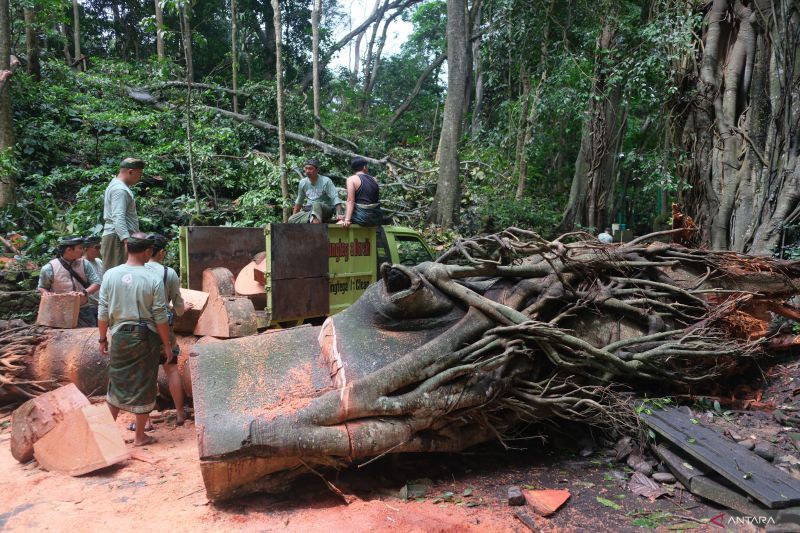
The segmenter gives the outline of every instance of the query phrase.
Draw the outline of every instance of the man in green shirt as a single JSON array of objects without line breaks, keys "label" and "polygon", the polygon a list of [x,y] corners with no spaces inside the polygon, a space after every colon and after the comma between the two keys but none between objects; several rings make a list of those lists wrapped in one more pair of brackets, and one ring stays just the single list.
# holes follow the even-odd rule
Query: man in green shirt
[{"label": "man in green shirt", "polygon": [[63,237],[58,244],[58,256],[49,262],[41,268],[38,285],[39,293],[54,293],[59,294],[75,292],[81,294],[81,306],[77,323],[78,327],[93,327],[97,325],[97,317],[96,308],[91,305],[90,299],[99,291],[101,279],[82,256],[84,251],[83,238],[79,237]]},{"label": "man in green shirt", "polygon": [[[106,271],[102,279],[98,320],[100,350],[103,355],[109,355],[109,382],[106,400],[112,415],[115,419],[121,409],[135,414],[136,421],[135,446],[142,446],[155,441],[152,437],[146,435],[144,431],[149,414],[156,405],[158,367],[162,356],[167,362],[172,357],[165,294],[163,282],[144,265],[153,255],[153,241],[142,233],[136,232],[129,235],[126,242],[128,257],[126,263]],[[109,331],[111,335],[110,345],[108,338]]]},{"label": "man in green shirt", "polygon": [[315,159],[309,159],[304,164],[304,171],[307,177],[302,179],[299,184],[298,193],[293,210],[292,216],[288,219],[288,223],[322,223],[330,221],[333,217],[337,206],[344,203],[339,197],[336,188],[331,179],[326,176],[319,175],[319,162]]},{"label": "man in green shirt", "polygon": [[178,357],[181,352],[172,329],[174,316],[182,316],[187,309],[191,309],[193,305],[183,301],[180,290],[180,279],[175,270],[163,264],[166,254],[167,238],[159,234],[148,235],[154,242],[153,256],[145,266],[151,271],[154,276],[161,278],[165,289],[165,299],[168,305],[171,351],[172,357],[162,364],[167,377],[169,390],[176,407],[176,425],[183,425],[186,417],[184,407],[184,390],[178,367]]},{"label": "man in green shirt", "polygon": [[135,158],[126,158],[121,162],[119,173],[108,185],[104,194],[104,208],[103,213],[104,223],[101,254],[103,258],[106,270],[111,269],[126,262],[126,255],[125,242],[132,233],[139,231],[139,224],[134,195],[130,188],[141,180],[145,164],[143,160]]}]

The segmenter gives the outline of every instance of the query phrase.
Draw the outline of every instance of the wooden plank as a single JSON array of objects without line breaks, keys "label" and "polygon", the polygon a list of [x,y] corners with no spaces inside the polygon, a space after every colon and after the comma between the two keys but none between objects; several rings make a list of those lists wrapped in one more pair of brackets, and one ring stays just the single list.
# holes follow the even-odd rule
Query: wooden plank
[{"label": "wooden plank", "polygon": [[670,442],[769,508],[779,508],[800,504],[800,482],[773,466],[762,458],[729,440],[713,430],[700,424],[693,424],[687,415],[674,407],[660,410],[653,410],[651,414],[641,413],[643,421]]},{"label": "wooden plank", "polygon": [[224,267],[229,269],[234,276],[253,259],[253,256],[265,250],[264,228],[211,227],[201,226],[189,226],[185,234],[187,251],[185,260],[188,273],[188,289],[202,290],[203,274],[206,268]]}]

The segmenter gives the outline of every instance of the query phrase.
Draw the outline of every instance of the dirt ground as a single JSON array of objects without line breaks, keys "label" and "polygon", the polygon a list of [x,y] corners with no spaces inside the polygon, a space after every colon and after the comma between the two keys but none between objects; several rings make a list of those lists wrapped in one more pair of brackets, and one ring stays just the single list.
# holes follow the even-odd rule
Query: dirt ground
[{"label": "dirt ground", "polygon": [[[529,531],[513,514],[521,508],[508,507],[506,497],[509,484],[531,488],[568,488],[573,495],[564,507],[550,519],[536,518],[537,526],[545,531],[631,531],[639,529],[638,524],[683,524],[691,528],[713,515],[713,509],[697,503],[692,496],[680,490],[671,498],[651,503],[630,493],[624,487],[626,475],[621,465],[603,457],[548,456],[540,452],[503,452],[493,445],[469,454],[449,456],[410,456],[374,463],[367,468],[344,471],[334,482],[354,500],[347,506],[314,476],[301,480],[293,492],[280,496],[256,495],[216,505],[206,499],[199,468],[193,423],[178,428],[170,419],[156,426],[157,443],[134,451],[132,460],[100,472],[75,478],[41,470],[34,461],[22,466],[13,459],[8,448],[9,427],[0,431],[0,531],[83,531],[101,526],[115,531],[134,525],[139,518],[150,531],[309,531],[324,527],[328,532],[399,531],[410,532]],[[424,496],[406,501],[398,496],[405,482],[423,476],[429,478],[421,484],[431,484]],[[122,414],[118,422],[121,433],[131,436],[126,426],[132,419]],[[615,503],[619,510],[597,502],[598,495]]]},{"label": "dirt ground", "polygon": [[[114,530],[135,526],[138,519],[149,531],[312,531],[324,528],[325,532],[400,531],[405,532],[530,531],[514,514],[521,510],[534,519],[538,531],[571,531],[622,532],[646,529],[720,531],[708,521],[722,510],[699,500],[680,487],[667,485],[673,492],[653,502],[628,492],[627,483],[633,470],[613,459],[613,450],[596,449],[575,438],[551,438],[545,445],[536,440],[507,444],[525,446],[527,450],[505,450],[498,444],[482,446],[463,454],[387,456],[362,468],[352,468],[329,477],[352,501],[345,504],[314,475],[299,480],[293,491],[278,496],[256,495],[215,505],[205,497],[197,456],[195,429],[191,421],[179,428],[168,410],[166,421],[156,424],[156,444],[133,450],[133,458],[120,465],[77,478],[44,471],[33,461],[22,466],[10,456],[8,412],[0,415],[0,531],[95,531],[100,526]],[[800,433],[792,427],[777,423],[772,411],[780,410],[792,418],[800,414],[800,363],[782,364],[769,372],[770,386],[761,391],[760,402],[751,405],[737,404],[739,411],[715,406],[711,400],[695,401],[693,411],[704,423],[736,437],[770,442],[784,459],[800,457]],[[536,517],[530,507],[508,507],[507,490],[512,484],[527,489],[568,489],[572,495],[565,505],[549,518]],[[400,499],[400,491],[407,483],[425,492],[408,500]],[[122,414],[118,422],[121,433],[130,439],[132,433],[126,429],[133,416]],[[794,465],[791,472],[800,479],[800,466]]]}]

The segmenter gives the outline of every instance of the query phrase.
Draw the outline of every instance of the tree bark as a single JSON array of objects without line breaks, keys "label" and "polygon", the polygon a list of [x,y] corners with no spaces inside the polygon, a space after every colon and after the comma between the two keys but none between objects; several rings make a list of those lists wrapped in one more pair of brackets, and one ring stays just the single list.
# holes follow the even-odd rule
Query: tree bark
[{"label": "tree bark", "polygon": [[596,48],[593,86],[588,107],[587,117],[583,129],[581,142],[568,202],[562,217],[559,229],[565,231],[572,229],[576,225],[598,229],[607,225],[611,206],[617,170],[617,155],[621,140],[621,132],[624,125],[621,110],[622,88],[620,82],[609,85],[607,65],[602,65],[613,52],[616,33],[611,21],[606,21],[598,37]]},{"label": "tree bark", "polygon": [[237,26],[237,7],[236,0],[231,0],[231,44],[232,66],[232,88],[234,92],[232,101],[233,105],[233,111],[238,114],[238,96],[236,91],[238,90],[238,49]]},{"label": "tree bark", "polygon": [[475,78],[474,83],[474,104],[470,128],[470,135],[472,140],[476,140],[481,128],[481,118],[483,103],[484,88],[483,87],[483,73],[481,57],[481,40],[479,36],[477,37],[482,19],[483,7],[481,2],[478,6],[472,21],[472,41],[471,45],[472,49],[473,73]]},{"label": "tree bark", "polygon": [[[81,56],[80,31],[80,15],[79,6],[77,0],[72,0],[73,16],[73,33],[74,53],[74,57],[77,61]],[[77,65],[78,70],[82,70],[83,62],[78,62]]]},{"label": "tree bark", "polygon": [[278,136],[279,140],[279,157],[280,179],[283,204],[283,222],[287,222],[290,215],[288,181],[286,166],[286,137],[284,103],[284,90],[283,73],[282,50],[282,26],[279,0],[271,0],[274,16],[273,23],[275,34],[275,53],[277,93]]},{"label": "tree bark", "polygon": [[768,254],[781,244],[785,226],[795,220],[800,209],[800,160],[797,149],[800,130],[800,90],[800,6],[789,0],[778,0],[757,8],[751,3],[729,0],[715,0],[705,19],[701,62],[692,100],[692,111],[686,123],[682,141],[690,156],[681,173],[691,188],[681,193],[685,208],[703,229],[704,243],[712,248]]},{"label": "tree bark", "polygon": [[440,165],[435,196],[431,208],[429,221],[444,227],[451,227],[457,218],[460,199],[459,164],[458,148],[461,138],[467,71],[467,19],[466,0],[448,0],[447,11],[448,88],[443,115],[443,122],[439,145],[439,157]]},{"label": "tree bark", "polygon": [[520,200],[524,195],[527,178],[527,160],[525,152],[525,142],[528,130],[528,117],[530,101],[531,84],[526,62],[523,60],[520,66],[520,73],[522,88],[520,111],[515,156],[515,171],[517,175],[517,186],[515,196],[515,200]]},{"label": "tree bark", "polygon": [[[7,81],[0,89],[0,154],[5,158],[12,157],[14,144],[13,117],[9,87],[9,83]],[[9,9],[9,0],[0,0],[0,71],[11,71],[11,21]],[[13,203],[15,198],[16,178],[11,172],[8,165],[3,165],[3,170],[0,174],[0,209]]]},{"label": "tree bark", "polygon": [[319,29],[322,6],[322,0],[314,0],[314,7],[312,13],[312,57],[313,79],[313,94],[314,130],[314,139],[321,140],[321,119],[320,115],[321,111],[320,78],[319,57]]},{"label": "tree bark", "polygon": [[161,5],[161,0],[154,0],[156,27],[156,40],[157,56],[159,60],[165,60],[165,49],[163,31],[164,26],[163,15]]},{"label": "tree bark", "polygon": [[67,65],[72,65],[72,60],[69,45],[69,38],[67,30],[66,24],[62,23],[56,24],[56,32],[60,34],[63,40],[63,44],[62,53],[64,57],[65,61]]},{"label": "tree bark", "polygon": [[36,25],[36,18],[37,10],[34,8],[24,8],[25,31],[26,39],[27,61],[27,72],[36,81],[40,81],[41,75],[39,37]]},{"label": "tree bark", "polygon": [[181,31],[185,60],[187,81],[191,83],[194,81],[192,42],[191,10],[191,6],[187,1],[181,2],[180,9]]}]

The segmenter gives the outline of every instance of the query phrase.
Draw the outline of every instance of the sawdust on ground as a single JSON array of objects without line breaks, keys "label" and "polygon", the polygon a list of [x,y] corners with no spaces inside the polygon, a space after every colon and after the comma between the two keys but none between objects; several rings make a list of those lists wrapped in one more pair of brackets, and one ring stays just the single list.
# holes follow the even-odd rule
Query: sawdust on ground
[{"label": "sawdust on ground", "polygon": [[[10,428],[0,429],[0,531],[87,531],[102,526],[104,530],[119,531],[133,526],[152,531],[315,531],[398,531],[409,532],[516,531],[521,525],[506,512],[498,514],[489,508],[445,507],[428,502],[405,502],[396,498],[357,499],[346,506],[331,494],[316,488],[282,496],[254,496],[216,505],[206,499],[199,467],[194,426],[190,420],[184,427],[176,427],[173,419],[157,425],[153,435],[159,440],[154,445],[134,449],[132,460],[99,472],[75,478],[41,470],[35,461],[22,465],[13,460],[9,447]],[[123,413],[118,420],[120,431],[127,439],[133,435],[126,428],[133,418]]]}]

